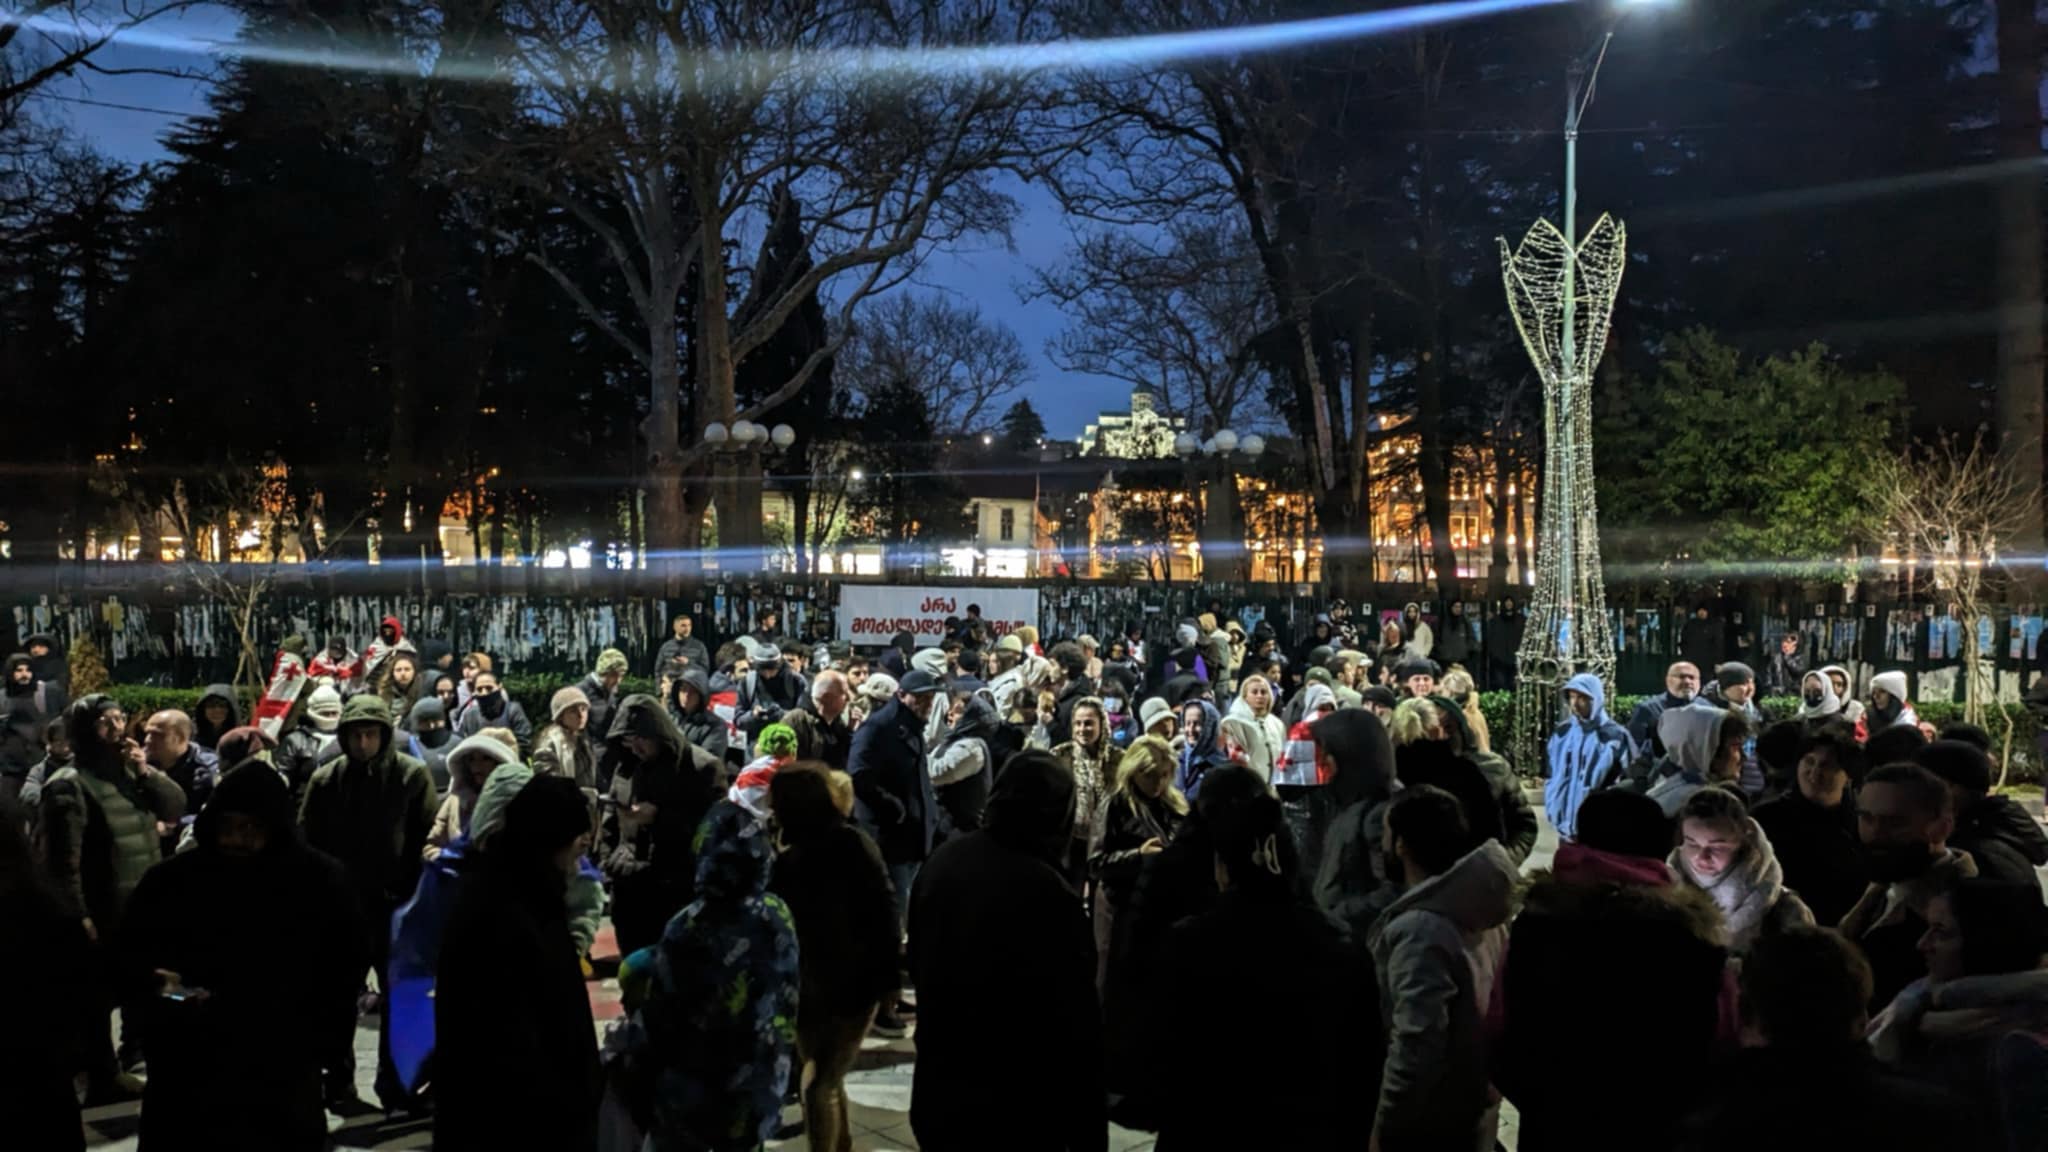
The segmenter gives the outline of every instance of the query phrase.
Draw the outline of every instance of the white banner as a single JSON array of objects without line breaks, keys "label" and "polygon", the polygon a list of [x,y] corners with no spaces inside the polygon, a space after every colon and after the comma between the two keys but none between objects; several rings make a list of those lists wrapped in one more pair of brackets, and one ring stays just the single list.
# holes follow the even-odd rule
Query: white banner
[{"label": "white banner", "polygon": [[969,605],[977,605],[992,637],[998,638],[1024,625],[1036,626],[1038,619],[1038,590],[1001,587],[936,587],[842,584],[836,614],[838,639],[860,646],[886,646],[897,632],[910,632],[920,647],[942,643],[947,618],[967,619]]}]

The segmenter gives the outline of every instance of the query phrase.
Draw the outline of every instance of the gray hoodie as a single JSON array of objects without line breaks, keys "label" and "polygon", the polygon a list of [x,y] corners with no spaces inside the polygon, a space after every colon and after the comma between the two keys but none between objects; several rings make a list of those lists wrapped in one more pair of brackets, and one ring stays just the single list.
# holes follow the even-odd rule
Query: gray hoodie
[{"label": "gray hoodie", "polygon": [[1377,975],[1388,1043],[1375,1124],[1383,1147],[1491,1148],[1499,1113],[1491,1098],[1482,1034],[1494,980],[1504,955],[1520,874],[1502,845],[1490,839],[1443,873],[1406,890],[1375,923],[1367,939]]},{"label": "gray hoodie", "polygon": [[1710,783],[1709,775],[1719,749],[1719,732],[1725,713],[1718,708],[1693,706],[1667,710],[1658,721],[1658,735],[1677,771],[1658,780],[1649,790],[1648,797],[1657,801],[1667,817],[1675,818],[1689,797]]}]

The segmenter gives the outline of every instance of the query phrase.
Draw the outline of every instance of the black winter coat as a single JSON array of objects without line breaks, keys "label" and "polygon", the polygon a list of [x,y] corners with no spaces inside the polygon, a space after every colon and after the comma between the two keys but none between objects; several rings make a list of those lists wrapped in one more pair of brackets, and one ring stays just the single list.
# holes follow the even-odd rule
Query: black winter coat
[{"label": "black winter coat", "polygon": [[1863,895],[1869,883],[1853,799],[1846,792],[1842,803],[1834,809],[1821,808],[1796,790],[1758,806],[1752,814],[1765,834],[1782,869],[1785,886],[1797,892],[1813,913],[1817,923],[1828,927],[1838,923]]},{"label": "black winter coat", "polygon": [[1471,760],[1455,754],[1447,741],[1424,740],[1397,748],[1395,754],[1398,778],[1404,787],[1429,785],[1442,789],[1458,799],[1464,811],[1470,835],[1468,850],[1490,839],[1505,842],[1502,798],[1484,771]]},{"label": "black winter coat", "polygon": [[854,782],[860,820],[876,841],[889,863],[910,863],[925,860],[931,853],[937,821],[936,804],[923,747],[923,722],[898,699],[871,714],[854,733],[847,766]]},{"label": "black winter coat", "polygon": [[1160,975],[1168,936],[1175,924],[1213,909],[1219,895],[1214,877],[1214,845],[1198,817],[1190,816],[1160,854],[1142,857],[1129,893],[1120,901],[1113,923],[1102,997],[1109,1087],[1124,1096],[1116,1119],[1125,1126],[1157,1131],[1161,1117],[1181,1100],[1174,1084],[1146,1066],[1155,1042],[1149,1032],[1160,1017],[1162,1001],[1172,1004]]},{"label": "black winter coat", "polygon": [[[0,1033],[0,1127],[10,1147],[58,1152],[82,1152],[85,1145],[72,1073],[84,1063],[89,1028],[107,1029],[104,1013],[92,1021],[91,1005],[100,1002],[101,992],[91,986],[92,952],[79,919],[65,911],[54,896],[35,882],[33,871],[24,859],[18,873],[0,879],[0,979],[17,992]],[[0,829],[0,838],[17,834]]]},{"label": "black winter coat", "polygon": [[1009,846],[990,828],[944,844],[921,870],[910,904],[909,957],[919,994],[918,1053],[912,1100],[912,1128],[925,1152],[1104,1152],[1107,1141],[1093,942],[1080,898],[1047,857]]},{"label": "black winter coat", "polygon": [[436,1062],[434,1148],[439,1152],[493,1152],[513,1148],[549,1149],[553,1152],[592,1152],[602,1085],[590,1004],[567,923],[561,877],[546,872],[524,873],[484,853],[467,868],[444,929],[435,999]]},{"label": "black winter coat", "polygon": [[1977,864],[1979,875],[1995,881],[2022,886],[2039,882],[2034,868],[2048,864],[2048,838],[2039,824],[2006,795],[1987,795],[1975,801],[1958,816],[1957,827],[1947,842],[1952,847],[1969,853]]},{"label": "black winter coat", "polygon": [[[1223,892],[1214,910],[1177,926],[1167,940],[1161,974],[1169,989],[1154,1006],[1162,1012],[1146,1033],[1155,1043],[1146,1068],[1176,1078],[1226,1066],[1250,1053],[1298,1053],[1304,1058],[1285,1061],[1285,1074],[1270,1078],[1259,1092],[1206,1090],[1199,1083],[1185,1084],[1162,1116],[1158,1152],[1227,1152],[1247,1148],[1299,1149],[1358,1145],[1361,1122],[1356,1102],[1377,1098],[1384,1041],[1371,959],[1364,949],[1347,945],[1337,927],[1311,906],[1282,893],[1261,893]],[[1315,990],[1313,1006],[1296,1005],[1294,1010],[1206,1012],[1196,1009],[1220,988],[1255,988],[1278,972],[1298,988]]]},{"label": "black winter coat", "polygon": [[[665,923],[694,898],[696,863],[693,844],[699,825],[723,792],[723,765],[708,752],[682,742],[676,734],[674,747],[662,746],[654,759],[641,763],[625,760],[608,784],[611,803],[604,812],[598,858],[603,872],[612,883],[614,926],[626,953],[658,942]],[[623,747],[631,709],[656,707],[651,697],[628,697],[612,732],[614,746]],[[628,816],[635,805],[652,805],[655,814],[651,821],[637,821]]]},{"label": "black winter coat", "polygon": [[[306,846],[290,822],[288,790],[267,766],[253,765],[226,777],[195,830],[198,846],[150,869],[131,898],[118,944],[126,1003],[142,1007],[150,1061],[141,1122],[139,1149],[238,1152],[318,1150],[328,1146],[321,1085],[323,1058],[331,1054],[330,1038],[353,1017],[361,975],[371,955],[354,894],[338,861]],[[216,819],[230,805],[239,811],[270,805],[270,848],[254,858],[226,858],[212,847]],[[205,989],[207,999],[175,1001],[158,996],[157,969],[176,971],[187,989]]]},{"label": "black winter coat", "polygon": [[774,863],[769,889],[786,901],[796,925],[800,962],[799,1013],[844,1017],[859,1015],[881,1004],[892,1007],[899,985],[899,901],[878,848],[862,830],[842,823],[794,844],[786,844]]}]

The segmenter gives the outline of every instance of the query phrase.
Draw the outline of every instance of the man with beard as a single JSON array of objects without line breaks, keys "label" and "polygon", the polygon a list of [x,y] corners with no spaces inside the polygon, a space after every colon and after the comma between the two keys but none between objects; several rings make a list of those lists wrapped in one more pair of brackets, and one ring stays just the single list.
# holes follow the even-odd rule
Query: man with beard
[{"label": "man with beard", "polygon": [[504,691],[495,673],[481,670],[476,677],[469,706],[463,709],[456,725],[457,735],[464,740],[488,727],[508,728],[515,734],[519,756],[523,759],[530,755],[534,736],[533,728],[521,705]]},{"label": "man with beard", "polygon": [[117,1063],[106,1021],[116,1002],[117,989],[110,949],[119,935],[128,900],[149,868],[161,861],[161,833],[177,824],[187,810],[183,790],[144,759],[141,748],[123,735],[128,720],[113,697],[93,693],[72,704],[66,713],[67,730],[76,757],[75,764],[49,776],[39,805],[36,841],[45,855],[44,865],[69,915],[80,921],[88,938],[95,942],[103,1000],[83,1008],[96,1022],[87,1056],[88,1105],[133,1097],[137,1087]]},{"label": "man with beard", "polygon": [[1955,827],[1954,803],[1949,788],[1940,778],[1917,764],[1895,763],[1876,768],[1867,778],[1856,799],[1859,836],[1864,848],[1871,886],[1840,923],[1841,935],[1859,945],[1870,962],[1874,978],[1871,1005],[1888,1005],[1901,989],[1927,972],[1918,944],[1927,930],[1926,905],[1947,883],[1976,876],[1977,866],[1969,854],[1951,848],[1947,842]]},{"label": "man with beard", "polygon": [[[736,725],[747,736],[749,747],[767,725],[780,722],[786,712],[798,704],[807,689],[805,680],[786,666],[777,647],[765,642],[757,642],[749,653],[750,670],[739,681],[735,705]],[[763,618],[773,620],[771,614]]]},{"label": "man with beard", "polygon": [[398,617],[386,615],[381,621],[378,640],[374,641],[364,650],[359,675],[360,681],[366,684],[376,684],[384,662],[395,652],[401,651],[413,654],[416,661],[417,653],[414,645],[405,638],[402,624]]},{"label": "man with beard", "polygon": [[1628,776],[1639,790],[1647,790],[1656,766],[1667,752],[1657,734],[1659,721],[1666,710],[1691,706],[1700,691],[1700,671],[1692,662],[1680,661],[1668,666],[1665,678],[1664,695],[1643,699],[1637,704],[1626,727],[1633,742],[1634,755],[1628,767]]},{"label": "man with beard", "polygon": [[[144,751],[150,765],[170,778],[187,796],[190,813],[195,815],[207,805],[220,773],[219,761],[213,752],[198,745],[193,739],[193,725],[189,715],[177,710],[164,710],[151,716],[145,727]],[[167,857],[176,849],[181,829],[173,826],[164,836],[164,852]]]},{"label": "man with beard", "polygon": [[692,617],[686,614],[678,614],[672,622],[672,636],[661,644],[656,656],[654,672],[657,679],[678,677],[686,667],[694,667],[705,671],[708,677],[710,669],[710,655],[704,643],[693,636],[694,623]]},{"label": "man with beard", "polygon": [[[427,839],[437,813],[436,792],[425,764],[397,751],[388,704],[373,694],[361,694],[347,703],[339,729],[341,753],[315,771],[301,801],[299,819],[309,845],[339,860],[362,917],[361,930],[368,943],[381,986],[387,980],[391,914],[415,891]],[[346,1112],[360,1109],[353,1082],[353,1027],[329,1037],[326,1093],[329,1103]],[[387,1112],[407,1107],[408,1099],[392,1065],[389,1048],[389,998],[380,996],[377,1092]]]},{"label": "man with beard", "polygon": [[66,703],[62,688],[36,677],[31,656],[16,653],[5,660],[5,683],[0,687],[0,730],[0,800],[11,800],[20,795],[27,775],[44,756],[43,731],[50,721],[62,713]]}]

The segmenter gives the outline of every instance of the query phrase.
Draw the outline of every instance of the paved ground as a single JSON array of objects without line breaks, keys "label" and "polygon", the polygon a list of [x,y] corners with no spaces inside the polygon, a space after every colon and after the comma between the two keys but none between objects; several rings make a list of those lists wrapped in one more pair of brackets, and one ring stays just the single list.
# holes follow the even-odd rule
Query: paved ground
[{"label": "paved ground", "polygon": [[[914,1033],[909,1039],[890,1041],[869,1037],[848,1084],[856,1152],[910,1152],[918,1147],[908,1124],[915,1054]],[[331,1116],[337,1147],[348,1149],[404,1150],[431,1148],[431,1132],[426,1121],[384,1123],[378,1116],[345,1122]],[[89,1146],[115,1152],[133,1152],[139,1107],[129,1105],[87,1112]],[[372,1100],[377,1038],[373,1019],[357,1032],[358,1086],[363,1099]],[[619,1014],[617,986],[612,980],[591,984],[592,1006],[600,1028]],[[1112,1127],[1110,1152],[1147,1152],[1154,1146],[1151,1135]],[[1524,870],[1546,866],[1554,853],[1557,838],[1545,820],[1537,849]],[[1502,1143],[1511,1151],[1516,1147],[1513,1109],[1504,1106],[1501,1130]],[[778,1152],[802,1152],[809,1146],[801,1136],[788,1141],[771,1142],[767,1147]],[[610,940],[601,936],[596,952],[605,955]],[[789,1108],[784,1119],[795,1120],[797,1109]]]}]

